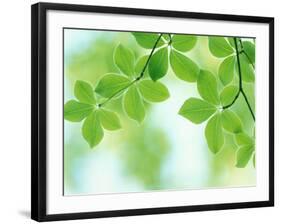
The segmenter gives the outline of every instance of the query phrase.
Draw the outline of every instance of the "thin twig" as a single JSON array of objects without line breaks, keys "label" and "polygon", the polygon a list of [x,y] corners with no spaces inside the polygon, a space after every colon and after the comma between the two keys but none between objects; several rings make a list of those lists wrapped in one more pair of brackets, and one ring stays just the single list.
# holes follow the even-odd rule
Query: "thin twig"
[{"label": "thin twig", "polygon": [[156,48],[158,43],[160,40],[162,36],[162,34],[160,34],[157,39],[154,45],[146,62],[139,76],[134,80],[128,84],[128,85],[121,89],[117,91],[108,98],[103,102],[98,105],[100,107],[104,106],[107,103],[112,99],[117,96],[117,95],[121,93],[131,86],[136,82],[140,80],[143,77],[150,60]]},{"label": "thin twig", "polygon": [[[237,42],[237,38],[234,38],[235,48],[237,60],[238,69],[239,83],[239,89],[236,95],[231,103],[223,107],[223,109],[226,109],[230,107],[235,103],[238,98],[240,94],[240,92],[243,96],[247,105],[252,116],[254,121],[255,121],[255,116],[253,111],[251,107],[248,99],[243,89],[242,74],[240,60],[238,48]],[[241,45],[241,42],[240,43]]]}]

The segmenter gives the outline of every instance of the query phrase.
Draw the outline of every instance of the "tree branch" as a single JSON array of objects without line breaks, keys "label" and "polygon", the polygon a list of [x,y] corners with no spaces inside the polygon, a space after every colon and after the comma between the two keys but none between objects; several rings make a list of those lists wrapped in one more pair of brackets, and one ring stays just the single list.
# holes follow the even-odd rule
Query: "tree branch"
[{"label": "tree branch", "polygon": [[242,40],[240,38],[239,41],[242,48],[241,53],[243,53],[246,57],[249,62],[253,68],[254,69],[255,69],[255,65],[254,64],[251,60],[248,54],[245,52]]},{"label": "tree branch", "polygon": [[251,107],[248,99],[243,89],[242,75],[241,68],[239,53],[238,48],[237,42],[237,38],[235,36],[234,38],[235,48],[237,60],[238,69],[239,83],[239,88],[238,92],[231,103],[223,107],[223,109],[226,109],[230,107],[235,103],[238,98],[241,92],[241,94],[242,94],[250,112],[252,116],[254,121],[255,121],[255,116],[253,111]]},{"label": "tree branch", "polygon": [[107,103],[112,99],[123,92],[124,91],[138,81],[144,76],[146,69],[153,54],[155,50],[157,45],[161,38],[163,34],[160,34],[157,39],[153,47],[145,64],[140,74],[136,79],[131,82],[125,87],[117,91],[111,96],[108,98],[103,102],[97,105],[100,107],[104,106]]}]

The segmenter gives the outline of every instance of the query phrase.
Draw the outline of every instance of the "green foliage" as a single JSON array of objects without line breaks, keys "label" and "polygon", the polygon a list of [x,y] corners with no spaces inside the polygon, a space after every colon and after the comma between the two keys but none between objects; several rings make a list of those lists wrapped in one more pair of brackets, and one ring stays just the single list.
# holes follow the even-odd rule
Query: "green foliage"
[{"label": "green foliage", "polygon": [[[238,144],[239,148],[236,154],[236,167],[240,168],[244,168],[248,163],[254,153],[255,147],[255,143],[253,138],[252,138],[248,135],[244,133],[240,133],[235,136],[236,143]],[[253,155],[253,166],[255,166],[255,158]]]},{"label": "green foliage", "polygon": [[197,84],[197,88],[200,95],[203,99],[210,103],[217,105],[219,105],[219,98],[217,86],[217,81],[214,75],[210,72],[206,70],[201,70],[198,77]]},{"label": "green foliage", "polygon": [[235,135],[236,143],[241,146],[242,145],[253,145],[254,143],[253,139],[246,134],[244,133],[239,133]]},{"label": "green foliage", "polygon": [[79,102],[75,100],[69,100],[64,106],[64,118],[69,121],[75,122],[79,122],[83,120],[86,117],[93,111],[94,107],[95,106]]},{"label": "green foliage", "polygon": [[235,98],[235,97],[237,94],[239,90],[237,86],[233,85],[229,85],[229,86],[224,87],[221,93],[220,94],[220,99],[222,106],[226,106],[231,104]]},{"label": "green foliage", "polygon": [[248,56],[250,61],[249,62],[249,63],[253,62],[251,63],[255,64],[255,46],[252,42],[248,41],[243,41],[243,48],[245,52]]},{"label": "green foliage", "polygon": [[219,75],[220,80],[224,86],[228,84],[233,80],[234,74],[235,56],[229,56],[220,64],[219,69],[218,75]]},{"label": "green foliage", "polygon": [[224,138],[222,126],[221,121],[221,117],[219,113],[218,113],[214,115],[208,122],[205,129],[205,135],[208,145],[209,149],[215,154],[219,152],[221,149],[224,143]]},{"label": "green foliage", "polygon": [[166,75],[168,68],[168,49],[165,47],[164,47],[155,52],[152,56],[148,66],[150,76],[153,81],[155,81],[161,78]]},{"label": "green foliage", "polygon": [[242,124],[240,118],[232,111],[228,109],[226,110],[224,110],[221,114],[221,119],[223,128],[228,131],[232,133],[240,133],[242,130]]},{"label": "green foliage", "polygon": [[174,50],[171,50],[170,57],[170,63],[173,70],[175,74],[179,79],[189,82],[196,82],[198,76],[199,70],[198,66],[190,59],[186,56]]},{"label": "green foliage", "polygon": [[150,80],[143,80],[139,82],[139,89],[142,95],[147,101],[154,102],[160,102],[164,101],[169,98],[169,92],[166,86],[158,81],[156,82],[154,82]]},{"label": "green foliage", "polygon": [[[246,109],[250,110],[250,105],[243,102],[243,106],[235,106],[242,100],[247,101],[245,94],[240,94],[241,90],[249,96],[249,101],[253,105],[254,93],[252,86],[255,80],[255,72],[254,68],[255,58],[255,46],[253,42],[231,37],[208,37],[208,46],[212,55],[218,58],[220,62],[217,68],[207,70],[197,65],[192,53],[187,56],[184,52],[192,52],[198,40],[197,36],[192,35],[166,34],[160,34],[133,32],[133,36],[141,47],[151,51],[143,55],[133,52],[131,48],[121,44],[117,45],[113,53],[112,61],[116,67],[110,70],[114,72],[118,69],[121,73],[107,73],[98,80],[95,90],[89,82],[77,80],[74,87],[74,93],[76,100],[70,100],[64,104],[64,118],[69,121],[76,122],[83,121],[82,130],[82,135],[90,147],[94,147],[100,143],[104,134],[104,129],[111,131],[118,130],[122,128],[118,112],[113,109],[109,110],[106,106],[112,99],[121,98],[124,112],[132,119],[141,124],[146,114],[144,103],[157,103],[167,100],[170,96],[168,88],[159,79],[163,78],[169,70],[169,65],[178,79],[191,83],[196,82],[198,93],[202,99],[193,97],[186,100],[177,113],[195,124],[200,124],[206,121],[205,136],[208,147],[212,153],[216,154],[228,143],[227,136],[233,136],[233,146],[237,147],[236,162],[237,167],[245,167],[252,157],[255,166],[254,152],[255,148],[254,139],[246,134],[244,114]],[[241,82],[248,82],[242,86]],[[240,64],[238,63],[237,56],[239,57]],[[217,71],[215,74],[210,71]],[[243,79],[240,80],[240,73]],[[135,60],[135,55],[139,55]],[[217,78],[222,84],[218,83]],[[239,111],[240,107],[244,109]]]},{"label": "green foliage", "polygon": [[252,145],[244,145],[240,147],[237,152],[236,157],[236,167],[240,168],[244,168],[248,163],[251,158],[254,151],[254,146]]},{"label": "green foliage", "polygon": [[[159,36],[158,34],[150,33],[136,32],[134,32],[132,33],[136,40],[138,44],[144,48],[151,49],[154,47],[155,43]],[[164,42],[161,38],[156,47],[159,47],[163,45],[164,43]]]},{"label": "green foliage", "polygon": [[197,124],[201,123],[207,120],[211,115],[215,113],[216,109],[217,108],[213,105],[203,100],[196,98],[188,98],[190,99],[186,100],[180,109],[179,112],[180,115],[188,119],[194,123]]},{"label": "green foliage", "polygon": [[114,95],[115,93],[120,91],[126,88],[130,83],[130,79],[129,79],[126,77],[116,74],[106,74],[106,75],[102,77],[100,81],[98,83],[96,89],[95,87],[95,92],[102,96],[106,98],[108,98]]},{"label": "green foliage", "polygon": [[80,102],[88,104],[95,104],[96,102],[96,101],[93,90],[92,86],[88,83],[84,81],[80,80],[79,80],[75,82],[74,93],[75,96]]},{"label": "green foliage", "polygon": [[82,134],[85,139],[88,143],[91,148],[92,148],[98,144],[99,144],[102,139],[104,134],[102,129],[97,111],[93,112],[87,117],[83,123],[82,130]]},{"label": "green foliage", "polygon": [[235,48],[235,44],[234,39],[233,37],[228,37],[227,39],[230,45],[234,48]]},{"label": "green foliage", "polygon": [[[141,75],[141,71],[142,72],[145,65],[147,61],[149,56],[147,55],[140,57],[137,61],[135,67],[135,73],[137,76]],[[148,74],[148,70],[145,71],[145,75],[146,77],[150,76]]]},{"label": "green foliage", "polygon": [[109,111],[105,109],[99,109],[98,112],[99,118],[102,125],[105,129],[113,131],[113,130],[117,130],[121,128],[121,124],[119,119],[116,113],[114,112]]},{"label": "green foliage", "polygon": [[209,37],[209,48],[211,53],[215,56],[220,58],[221,57],[226,57],[234,53],[234,51],[232,47],[230,45],[226,40],[224,37]]},{"label": "green foliage", "polygon": [[[248,163],[254,153],[254,148],[255,146],[253,138],[244,133],[240,133],[235,136],[236,142],[238,144],[239,148],[236,154],[236,167],[240,168],[244,168]],[[253,164],[255,167],[255,159],[253,155]]]},{"label": "green foliage", "polygon": [[120,70],[122,72],[128,76],[130,76],[134,75],[134,55],[129,48],[124,47],[122,44],[119,44],[115,50],[114,57],[114,61],[116,65]]},{"label": "green foliage", "polygon": [[136,86],[134,85],[132,85],[125,94],[124,98],[123,103],[124,108],[128,116],[139,123],[140,123],[144,120],[145,114],[145,110],[144,106],[143,101],[139,92]]},{"label": "green foliage", "polygon": [[189,51],[195,46],[197,39],[197,37],[193,35],[178,35],[174,34],[172,38],[172,44],[173,48],[174,48],[179,51],[185,52]]},{"label": "green foliage", "polygon": [[[255,80],[255,76],[254,74],[255,72],[251,64],[249,64],[249,62],[247,58],[244,54],[240,54],[239,59],[240,57],[240,64],[242,75],[242,80],[246,82],[254,82]],[[236,65],[236,68],[238,68],[238,65]]]}]

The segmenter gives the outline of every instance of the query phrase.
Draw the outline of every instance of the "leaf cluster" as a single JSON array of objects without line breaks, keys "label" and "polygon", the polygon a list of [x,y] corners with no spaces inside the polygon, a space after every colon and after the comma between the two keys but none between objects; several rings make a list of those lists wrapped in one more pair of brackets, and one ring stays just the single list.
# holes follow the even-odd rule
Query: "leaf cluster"
[{"label": "leaf cluster", "polygon": [[[205,136],[208,147],[212,153],[216,154],[222,149],[225,143],[225,133],[232,133],[237,143],[236,167],[245,167],[254,154],[254,138],[247,135],[240,118],[231,107],[235,102],[243,90],[242,83],[253,83],[255,79],[255,48],[254,43],[237,38],[228,38],[211,36],[207,38],[209,50],[214,57],[221,59],[217,74],[201,68],[189,57],[184,53],[192,51],[196,46],[198,37],[194,35],[168,34],[145,33],[133,32],[132,34],[139,46],[150,52],[136,59],[132,50],[122,44],[117,45],[113,54],[114,63],[120,72],[105,74],[97,83],[95,87],[85,81],[77,80],[74,89],[75,99],[66,102],[64,109],[64,119],[73,122],[82,122],[82,135],[91,148],[101,143],[105,130],[113,131],[122,128],[118,113],[105,108],[109,102],[121,97],[123,108],[128,117],[142,124],[146,114],[145,103],[157,103],[167,100],[170,95],[168,88],[159,80],[167,75],[170,66],[177,78],[183,81],[196,84],[200,98],[191,97],[184,102],[178,113],[185,118],[196,124],[207,122],[205,129]],[[238,83],[234,83],[236,74],[238,75]],[[219,91],[221,84],[223,88]]]}]

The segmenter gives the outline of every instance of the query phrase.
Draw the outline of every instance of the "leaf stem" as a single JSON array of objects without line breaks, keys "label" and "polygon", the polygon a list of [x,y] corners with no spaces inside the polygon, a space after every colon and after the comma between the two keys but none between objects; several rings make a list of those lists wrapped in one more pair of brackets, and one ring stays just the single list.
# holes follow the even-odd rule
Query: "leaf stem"
[{"label": "leaf stem", "polygon": [[140,74],[136,79],[137,80],[141,79],[144,75],[145,71],[152,56],[156,48],[156,47],[162,36],[162,34],[160,34],[157,39],[152,49],[152,51],[151,51],[149,56],[143,68],[141,73]]},{"label": "leaf stem", "polygon": [[[231,103],[223,107],[223,109],[226,109],[230,107],[235,103],[238,98],[240,94],[241,93],[244,98],[245,101],[251,114],[254,121],[255,121],[255,116],[253,111],[251,107],[248,99],[243,89],[242,75],[241,68],[239,53],[238,48],[237,39],[238,38],[234,37],[235,48],[237,60],[238,69],[239,83],[239,89],[236,95]],[[242,46],[243,47],[241,40],[240,39],[240,43]]]},{"label": "leaf stem", "polygon": [[135,81],[130,82],[128,85],[121,89],[117,91],[103,102],[99,104],[98,103],[98,107],[102,107],[103,106],[108,102],[119,94],[120,94],[125,90],[135,83],[137,80],[133,80]]},{"label": "leaf stem", "polygon": [[98,107],[102,107],[103,106],[110,101],[119,94],[120,94],[135,83],[140,80],[144,76],[146,69],[153,54],[155,50],[157,45],[161,38],[163,34],[160,34],[157,39],[153,47],[145,64],[139,76],[134,80],[128,84],[128,85],[121,89],[117,91],[108,98],[103,102],[99,104],[98,103]]}]

